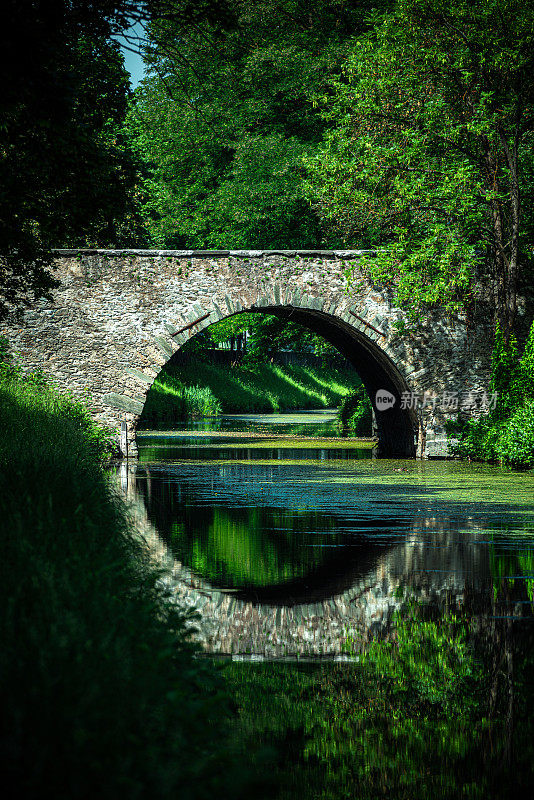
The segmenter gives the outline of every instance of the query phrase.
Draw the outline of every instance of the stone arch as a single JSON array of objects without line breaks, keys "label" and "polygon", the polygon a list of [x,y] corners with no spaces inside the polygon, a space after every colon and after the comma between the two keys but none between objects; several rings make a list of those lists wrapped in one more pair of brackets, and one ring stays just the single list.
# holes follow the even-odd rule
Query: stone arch
[{"label": "stone arch", "polygon": [[[384,324],[385,320],[371,312],[364,318],[343,300],[337,303],[329,303],[327,299],[296,292],[289,296],[278,283],[270,286],[263,284],[255,301],[251,303],[242,297],[225,294],[222,303],[214,299],[207,305],[194,304],[188,313],[182,316],[186,323],[180,327],[169,321],[164,323],[165,334],[155,337],[150,349],[153,356],[154,345],[167,362],[190,338],[220,320],[245,312],[270,314],[286,319],[290,319],[320,334],[334,345],[359,373],[371,400],[375,414],[378,436],[378,455],[403,458],[415,456],[418,436],[418,418],[412,409],[402,407],[402,394],[411,391],[403,371],[408,365],[404,364],[403,354],[388,341],[387,334],[376,326]],[[148,373],[129,367],[126,372],[144,385],[144,398],[155,377],[154,372]],[[394,397],[394,406],[384,409],[377,406],[376,399],[378,390],[386,391]],[[141,414],[144,399],[139,398],[133,423],[134,432]],[[110,403],[117,402],[118,398],[110,397]]]}]

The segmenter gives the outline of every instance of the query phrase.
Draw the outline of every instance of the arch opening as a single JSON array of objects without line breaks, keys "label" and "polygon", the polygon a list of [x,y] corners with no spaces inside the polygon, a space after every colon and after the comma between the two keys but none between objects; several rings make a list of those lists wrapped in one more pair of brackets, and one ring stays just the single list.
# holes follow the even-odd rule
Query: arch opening
[{"label": "arch opening", "polygon": [[[306,308],[273,304],[257,307],[242,308],[226,315],[218,314],[218,320],[212,320],[209,313],[198,324],[190,327],[190,336],[185,339],[175,354],[181,353],[184,344],[202,331],[223,320],[245,313],[271,315],[283,320],[294,322],[322,337],[334,347],[358,373],[372,404],[375,418],[378,443],[376,452],[379,457],[396,458],[413,458],[416,454],[418,431],[418,421],[414,410],[403,407],[401,400],[403,393],[409,391],[406,381],[392,360],[376,342],[360,330],[341,318],[316,308]],[[389,398],[389,405],[384,406],[380,401],[384,396]]]},{"label": "arch opening", "polygon": [[[319,310],[297,308],[288,310],[282,307],[281,308],[257,309],[258,313],[269,313],[291,319],[321,335],[335,347],[357,371],[371,400],[376,421],[378,440],[377,455],[381,457],[396,458],[413,458],[416,454],[418,431],[418,420],[413,410],[402,408],[402,393],[409,391],[407,384],[397,367],[382,349],[371,339],[343,320]],[[394,396],[394,402],[390,407],[382,408],[377,405],[377,394],[382,390]]]}]

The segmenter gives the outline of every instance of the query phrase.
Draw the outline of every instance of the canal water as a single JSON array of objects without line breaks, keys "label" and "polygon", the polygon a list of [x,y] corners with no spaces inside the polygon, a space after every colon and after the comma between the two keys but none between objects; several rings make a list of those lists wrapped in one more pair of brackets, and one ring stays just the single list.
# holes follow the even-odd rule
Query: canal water
[{"label": "canal water", "polygon": [[472,465],[451,461],[376,460],[373,441],[341,438],[332,411],[310,413],[230,416],[190,424],[181,431],[139,433],[139,463],[130,479],[153,536],[154,546],[167,569],[167,588],[176,601],[200,612],[196,635],[207,653],[255,660],[334,659],[358,658],[358,651],[368,640],[389,636],[396,613],[417,602],[442,612],[464,610],[488,623],[503,617],[524,628],[532,623],[534,580],[534,483],[532,473],[516,473],[488,465]]},{"label": "canal water", "polygon": [[193,611],[188,624],[208,660],[218,659],[233,706],[230,740],[266,797],[303,800],[473,798],[533,797],[534,779],[534,614],[534,473],[516,473],[493,466],[444,461],[378,460],[372,442],[341,437],[333,413],[318,413],[233,416],[195,423],[180,431],[144,432],[138,436],[140,463],[122,470],[122,480],[152,557],[161,566],[169,600]]}]

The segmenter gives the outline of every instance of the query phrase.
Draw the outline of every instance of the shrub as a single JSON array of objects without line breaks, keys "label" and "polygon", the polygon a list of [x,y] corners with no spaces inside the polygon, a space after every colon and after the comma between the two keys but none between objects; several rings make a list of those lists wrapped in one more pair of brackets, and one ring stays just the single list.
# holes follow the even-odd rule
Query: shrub
[{"label": "shrub", "polygon": [[516,410],[510,418],[505,422],[496,439],[494,447],[496,458],[503,463],[514,467],[525,468],[534,468],[534,401],[528,401],[525,405]]},{"label": "shrub", "polygon": [[366,436],[372,436],[372,407],[371,402],[362,383],[361,385],[350,391],[343,399],[338,411],[338,420],[341,426],[355,434]]},{"label": "shrub", "polygon": [[516,394],[523,399],[534,399],[534,322],[531,327],[519,365],[519,372],[516,379]]},{"label": "shrub", "polygon": [[492,370],[491,391],[499,393],[496,409],[475,419],[458,418],[457,422],[448,422],[447,427],[448,436],[457,436],[457,442],[451,445],[452,453],[462,458],[483,461],[495,461],[518,468],[534,468],[534,322],[529,333],[522,357],[518,360],[516,339],[511,335],[509,343],[505,342],[499,327],[497,328],[492,359]]},{"label": "shrub", "polygon": [[451,443],[451,450],[452,454],[464,459],[478,461],[496,461],[495,445],[499,435],[502,422],[497,422],[488,415],[483,415],[475,419],[460,419],[453,423],[449,422],[447,426],[448,434],[457,438],[456,443]]}]

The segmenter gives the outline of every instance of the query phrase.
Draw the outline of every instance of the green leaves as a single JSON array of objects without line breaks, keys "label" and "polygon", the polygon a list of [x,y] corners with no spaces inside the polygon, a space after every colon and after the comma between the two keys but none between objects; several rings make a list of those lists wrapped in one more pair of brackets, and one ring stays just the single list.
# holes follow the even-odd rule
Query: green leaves
[{"label": "green leaves", "polygon": [[3,121],[0,151],[0,317],[41,297],[48,297],[56,284],[49,272],[52,259],[48,248],[69,245],[116,245],[134,236],[136,224],[133,211],[133,193],[136,177],[136,166],[120,132],[126,109],[129,83],[118,44],[109,35],[120,26],[122,4],[102,0],[92,3],[58,1],[49,5],[22,0],[8,3],[3,22],[0,51],[4,59],[0,65],[0,78],[3,88],[0,110]]},{"label": "green leaves", "polygon": [[[520,252],[518,232],[525,226],[517,199],[519,190],[530,190],[532,183],[520,183],[523,161],[517,147],[534,125],[531,110],[534,93],[534,33],[534,12],[511,0],[443,5],[439,0],[401,0],[394,11],[376,18],[373,32],[356,43],[343,66],[343,75],[330,81],[331,94],[322,94],[323,117],[332,125],[319,152],[305,159],[309,176],[306,192],[324,224],[341,235],[346,245],[378,245],[377,257],[364,263],[369,275],[394,289],[397,301],[416,315],[425,304],[440,303],[453,310],[469,302],[476,274],[496,275],[501,285],[500,310],[507,336],[515,313],[515,284],[525,252]],[[499,55],[504,50],[508,52],[506,60]]]},{"label": "green leaves", "polygon": [[462,458],[484,461],[497,461],[516,468],[534,468],[534,324],[532,324],[522,357],[518,359],[517,341],[512,333],[507,342],[499,326],[497,328],[492,358],[492,376],[490,390],[498,394],[495,410],[476,419],[469,419],[449,426],[451,434],[459,434],[459,440],[453,447],[453,451]]},{"label": "green leaves", "polygon": [[198,26],[159,24],[152,27],[149,60],[153,68],[136,95],[127,127],[147,168],[145,215],[154,244],[173,246],[238,248],[316,248],[321,238],[316,216],[303,194],[303,158],[313,156],[327,124],[309,100],[324,91],[327,76],[338,71],[351,37],[362,28],[363,9],[357,4],[324,0],[319,3],[265,2],[253,4],[239,0],[235,3],[236,26],[230,30],[206,22]]}]

